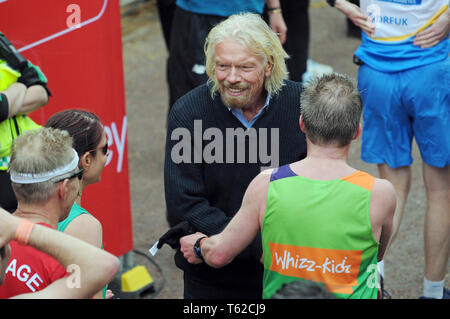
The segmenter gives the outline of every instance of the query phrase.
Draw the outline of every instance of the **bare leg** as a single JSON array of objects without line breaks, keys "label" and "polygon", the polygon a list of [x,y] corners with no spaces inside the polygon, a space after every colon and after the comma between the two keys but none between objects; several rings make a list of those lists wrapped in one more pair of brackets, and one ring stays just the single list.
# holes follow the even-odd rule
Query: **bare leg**
[{"label": "bare leg", "polygon": [[397,204],[394,216],[393,225],[393,229],[392,236],[387,248],[386,253],[387,253],[393,241],[398,233],[403,215],[406,202],[410,188],[411,184],[411,169],[409,166],[396,168],[394,169],[385,164],[379,164],[378,166],[380,177],[381,178],[389,180],[393,185],[396,192],[397,200]]},{"label": "bare leg", "polygon": [[450,206],[449,202],[450,194],[450,166],[439,168],[430,166],[424,163],[423,168],[424,181],[427,195],[427,210],[426,214],[424,235],[425,249],[425,278],[432,281],[441,281],[445,276],[450,250]]}]

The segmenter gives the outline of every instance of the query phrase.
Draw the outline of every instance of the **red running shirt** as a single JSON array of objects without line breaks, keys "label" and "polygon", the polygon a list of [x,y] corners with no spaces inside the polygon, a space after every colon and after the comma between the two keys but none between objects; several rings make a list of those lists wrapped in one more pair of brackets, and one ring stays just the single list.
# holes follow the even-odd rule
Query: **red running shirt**
[{"label": "red running shirt", "polygon": [[[11,256],[5,272],[5,277],[4,282],[0,287],[0,299],[6,299],[20,294],[37,292],[43,289],[55,281],[68,275],[65,269],[56,259],[30,246],[24,246],[20,245],[15,241],[10,241],[11,252]],[[41,223],[39,224],[51,228],[49,224]]]}]

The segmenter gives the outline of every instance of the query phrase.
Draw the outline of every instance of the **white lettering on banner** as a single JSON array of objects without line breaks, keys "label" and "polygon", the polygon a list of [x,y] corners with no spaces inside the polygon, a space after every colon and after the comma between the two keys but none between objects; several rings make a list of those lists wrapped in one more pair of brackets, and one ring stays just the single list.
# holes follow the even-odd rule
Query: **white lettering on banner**
[{"label": "white lettering on banner", "polygon": [[106,8],[108,4],[108,0],[104,0],[102,7],[99,13],[94,17],[80,23],[76,28],[72,27],[60,31],[44,38],[38,40],[32,43],[18,49],[19,52],[23,52],[37,46],[47,42],[63,36],[64,35],[70,32],[77,30],[77,29],[85,26],[101,19],[105,12]]},{"label": "white lettering on banner", "polygon": [[108,148],[109,152],[106,163],[105,162],[105,167],[108,166],[112,159],[114,155],[114,151],[111,146],[114,144],[113,140],[113,136],[111,131],[109,127],[108,126],[104,126],[106,138],[108,143]]},{"label": "white lettering on banner", "polygon": [[30,278],[32,272],[30,266],[24,264],[17,268],[17,260],[13,259],[8,266],[5,273],[5,277],[10,272],[12,276],[17,278],[20,282],[25,282],[27,287],[33,292],[37,291],[36,290],[43,282],[42,278],[35,272]]},{"label": "white lettering on banner", "polygon": [[79,5],[75,4],[71,4],[67,6],[66,11],[67,13],[71,12],[72,14],[69,15],[66,20],[66,24],[68,28],[80,28],[81,26],[81,9]]},{"label": "white lettering on banner", "polygon": [[125,151],[126,138],[127,134],[127,117],[124,115],[122,125],[120,133],[115,122],[110,123],[111,128],[105,125],[105,133],[108,141],[109,149],[109,154],[105,167],[110,163],[116,152],[111,148],[112,144],[116,146],[118,156],[116,168],[117,172],[120,173],[122,169],[123,163],[123,159]]}]

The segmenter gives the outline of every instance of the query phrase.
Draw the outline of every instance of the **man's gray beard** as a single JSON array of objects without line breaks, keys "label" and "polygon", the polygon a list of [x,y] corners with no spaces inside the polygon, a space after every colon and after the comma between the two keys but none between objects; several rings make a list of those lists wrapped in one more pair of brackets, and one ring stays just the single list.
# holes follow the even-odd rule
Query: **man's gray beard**
[{"label": "man's gray beard", "polygon": [[[239,99],[228,98],[224,95],[226,94],[219,91],[220,97],[224,105],[233,109],[238,109],[242,110],[245,109],[250,102],[249,100],[247,101],[241,99],[241,101],[238,101]],[[242,100],[243,102],[243,103],[241,102]],[[235,103],[232,102],[237,102]]]}]

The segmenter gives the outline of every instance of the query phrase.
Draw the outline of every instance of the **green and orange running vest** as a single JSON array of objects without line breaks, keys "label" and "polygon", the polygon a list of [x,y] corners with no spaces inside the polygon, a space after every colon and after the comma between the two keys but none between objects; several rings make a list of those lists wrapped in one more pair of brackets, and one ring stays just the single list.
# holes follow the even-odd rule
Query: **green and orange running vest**
[{"label": "green and orange running vest", "polygon": [[371,194],[374,177],[366,173],[359,171],[341,179],[325,181],[313,180],[296,175],[287,164],[272,172],[267,199],[267,206],[261,229],[264,261],[263,298],[270,298],[283,284],[298,280],[309,280],[321,285],[338,298],[376,299],[378,290],[377,256],[379,244],[373,237],[369,214]]}]

